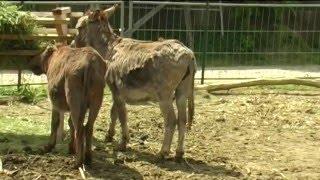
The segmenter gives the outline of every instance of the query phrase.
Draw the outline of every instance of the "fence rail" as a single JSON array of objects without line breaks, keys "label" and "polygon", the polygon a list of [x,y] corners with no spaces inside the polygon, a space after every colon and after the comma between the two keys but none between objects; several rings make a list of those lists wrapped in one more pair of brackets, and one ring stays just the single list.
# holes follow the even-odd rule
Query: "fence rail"
[{"label": "fence rail", "polygon": [[[291,65],[320,64],[320,24],[317,20],[320,16],[319,10],[320,4],[261,4],[221,3],[205,3],[199,2],[195,3],[187,2],[132,1],[129,7],[129,11],[133,19],[129,21],[129,29],[137,22],[141,19],[149,19],[145,23],[138,28],[133,28],[133,32],[129,34],[138,39],[152,40],[156,40],[160,37],[178,39],[186,44],[193,49],[197,56],[198,62],[202,70],[202,83],[205,76],[204,70],[208,67],[225,66],[252,65]],[[147,16],[149,12],[158,10],[151,16]]]},{"label": "fence rail", "polygon": [[244,3],[199,2],[144,1],[58,1],[54,2],[48,1],[24,1],[25,5],[35,4],[39,5],[46,4],[50,4],[71,5],[76,8],[82,7],[81,11],[85,11],[88,5],[97,5],[121,3],[121,10],[116,13],[111,22],[114,27],[121,28],[121,35],[144,40],[156,40],[160,37],[165,38],[173,38],[178,39],[193,49],[197,57],[198,64],[202,71],[202,82],[207,78],[213,78],[206,76],[205,69],[220,66],[236,66],[283,65],[320,65],[320,23],[318,20],[320,17],[320,3],[314,4],[289,4],[269,3],[265,4],[259,3]]}]

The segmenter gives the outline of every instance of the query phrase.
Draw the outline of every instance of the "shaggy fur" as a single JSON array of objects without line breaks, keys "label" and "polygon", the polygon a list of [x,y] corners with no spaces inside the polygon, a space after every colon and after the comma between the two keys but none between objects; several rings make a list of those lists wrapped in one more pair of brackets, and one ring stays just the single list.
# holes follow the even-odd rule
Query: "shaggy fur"
[{"label": "shaggy fur", "polygon": [[[193,61],[194,57],[192,51],[184,46],[182,43],[176,40],[169,40],[153,42],[143,42],[128,38],[123,38],[114,48],[112,54],[114,55],[108,60],[112,62],[109,67],[107,73],[106,77],[112,82],[117,78],[121,78],[129,74],[133,70],[142,68],[148,64],[152,64],[156,66],[162,63],[169,63],[173,66],[178,65],[180,57],[186,54],[191,57],[187,58]],[[162,62],[158,61],[162,58]]]},{"label": "shaggy fur", "polygon": [[[122,130],[122,137],[120,145],[120,149],[125,149],[129,139],[127,123],[127,116],[126,103],[140,103],[149,100],[157,101],[165,120],[165,131],[163,144],[159,155],[162,157],[169,153],[173,135],[176,125],[178,125],[179,136],[176,157],[181,158],[184,152],[183,145],[186,128],[187,117],[186,112],[187,110],[186,105],[188,102],[188,124],[191,125],[194,112],[194,97],[193,93],[194,87],[194,77],[196,70],[195,56],[193,52],[177,40],[162,40],[154,42],[143,41],[127,38],[122,38],[113,33],[111,26],[108,22],[108,18],[115,9],[115,6],[102,12],[98,11],[92,12],[81,18],[77,25],[79,32],[75,39],[74,43],[77,47],[81,47],[85,44],[94,48],[104,57],[108,65],[106,76],[106,80],[113,96],[113,104],[111,110],[111,122],[106,140],[110,141],[114,137],[116,120],[119,118]],[[178,113],[178,119],[174,111],[172,101],[175,97]]]},{"label": "shaggy fur", "polygon": [[[105,86],[105,82],[103,77],[106,71],[106,64],[98,53],[93,49],[88,47],[82,48],[74,48],[57,46],[59,47],[49,47],[41,54],[33,58],[30,62],[30,68],[34,73],[39,75],[44,73],[47,75],[48,85],[48,92],[52,105],[52,113],[51,134],[49,142],[44,149],[47,152],[52,150],[55,146],[58,126],[60,121],[63,121],[63,115],[65,111],[70,111],[69,125],[71,130],[71,141],[69,145],[69,149],[71,153],[76,152],[77,158],[76,166],[80,166],[84,163],[91,163],[91,146],[93,126],[102,102],[103,94],[103,90]],[[89,114],[86,126],[83,126],[85,115],[88,108]]]}]

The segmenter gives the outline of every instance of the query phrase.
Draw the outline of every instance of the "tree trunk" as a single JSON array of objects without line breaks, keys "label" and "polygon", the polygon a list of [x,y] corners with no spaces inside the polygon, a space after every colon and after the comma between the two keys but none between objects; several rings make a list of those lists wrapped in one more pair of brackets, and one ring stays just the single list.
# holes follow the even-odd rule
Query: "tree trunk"
[{"label": "tree trunk", "polygon": [[243,82],[235,83],[224,84],[212,85],[199,85],[194,88],[197,90],[205,90],[209,92],[213,91],[226,90],[243,87],[247,87],[263,85],[286,85],[290,84],[299,85],[309,86],[313,87],[320,88],[320,82],[318,81],[311,80],[295,79],[263,79],[259,80],[256,80]]}]

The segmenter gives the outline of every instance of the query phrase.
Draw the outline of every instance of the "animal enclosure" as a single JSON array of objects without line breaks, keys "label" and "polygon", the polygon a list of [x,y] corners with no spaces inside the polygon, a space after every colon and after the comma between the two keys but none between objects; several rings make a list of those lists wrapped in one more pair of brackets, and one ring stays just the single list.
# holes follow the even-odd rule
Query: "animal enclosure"
[{"label": "animal enclosure", "polygon": [[[208,2],[120,1],[23,1],[22,10],[36,12],[50,12],[55,8],[65,6],[71,7],[71,14],[76,12],[83,13],[89,8],[93,9],[98,8],[103,9],[116,3],[120,5],[110,21],[117,33],[124,37],[131,37],[144,40],[178,39],[195,51],[199,70],[196,75],[195,106],[195,117],[192,129],[187,132],[185,142],[185,159],[181,162],[176,162],[173,150],[167,159],[158,159],[157,153],[161,147],[165,124],[157,103],[150,102],[127,106],[130,138],[127,151],[122,152],[117,148],[121,139],[121,127],[117,124],[114,142],[104,142],[110,123],[110,110],[113,102],[111,92],[106,87],[101,109],[94,126],[93,137],[93,164],[79,169],[74,169],[75,157],[68,154],[69,128],[66,114],[64,126],[66,136],[51,153],[44,153],[40,148],[49,140],[50,128],[51,106],[47,96],[45,76],[37,77],[24,70],[21,79],[22,86],[18,92],[14,87],[1,87],[8,84],[15,86],[17,81],[15,72],[5,71],[0,75],[0,179],[160,179],[320,179],[320,111],[319,107],[320,67],[320,31],[319,16],[320,4],[290,3],[255,4]],[[279,84],[306,81],[312,86],[288,85],[263,85],[266,77]],[[220,89],[228,82],[241,82],[236,89]],[[242,85],[251,86],[253,82],[242,82],[253,79],[262,85],[251,87],[242,87]],[[171,150],[177,147],[177,132],[176,130]],[[74,28],[76,21],[69,20],[69,28]],[[74,36],[70,33],[70,40]]]},{"label": "animal enclosure", "polygon": [[[39,2],[35,1],[31,2],[26,1],[23,6],[23,10],[36,11],[50,11],[57,6],[70,6],[72,11],[76,12],[83,11],[89,8],[94,9],[99,8],[103,8],[115,3],[119,3],[120,7],[112,18],[111,23],[116,29],[120,29],[119,33],[123,36],[132,37],[143,40],[156,40],[159,38],[174,38],[180,40],[195,51],[197,58],[198,66],[200,73],[198,77],[202,79],[203,83],[205,79],[216,78],[211,75],[211,70],[217,67],[222,67],[226,69],[241,66],[292,66],[319,65],[320,24],[316,19],[320,16],[319,12],[320,4],[253,4],[231,3],[214,3],[188,2],[188,3],[149,1],[132,1],[128,2],[120,1],[64,2],[62,1],[58,3],[46,1]],[[70,26],[75,25],[72,21]]]}]

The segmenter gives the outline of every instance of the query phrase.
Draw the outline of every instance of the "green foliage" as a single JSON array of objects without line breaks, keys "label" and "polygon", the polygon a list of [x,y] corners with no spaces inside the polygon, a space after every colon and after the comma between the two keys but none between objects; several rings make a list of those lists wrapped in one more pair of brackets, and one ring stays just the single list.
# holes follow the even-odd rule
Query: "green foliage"
[{"label": "green foliage", "polygon": [[11,5],[7,3],[2,1],[1,3],[0,1],[0,33],[15,34],[32,34],[37,26],[36,27],[36,22],[34,18],[29,13],[21,11],[20,12],[20,7],[13,5]]},{"label": "green foliage", "polygon": [[0,90],[0,99],[3,98],[10,96],[12,97],[16,97],[17,100],[21,102],[28,103],[32,103],[34,104],[46,98],[47,96],[46,90],[43,86],[33,87],[35,86],[31,87],[30,85],[22,85],[18,91],[16,88],[17,87],[1,87]]},{"label": "green foliage", "polygon": [[19,89],[18,94],[21,98],[20,100],[23,102],[28,103],[35,103],[42,99],[44,99],[46,97],[46,93],[45,89],[41,88],[31,88],[30,85],[25,85],[20,88],[22,89]]},{"label": "green foliage", "polygon": [[[7,2],[1,1],[0,2],[0,34],[12,34],[25,35],[29,35],[34,33],[37,26],[35,18],[29,13],[27,12],[20,11],[21,7],[14,5],[8,4]],[[25,41],[21,39],[17,40],[10,40],[12,41],[4,40],[0,41],[0,50],[6,50],[11,49],[9,50],[20,49],[38,49],[40,44],[36,41]]]}]

